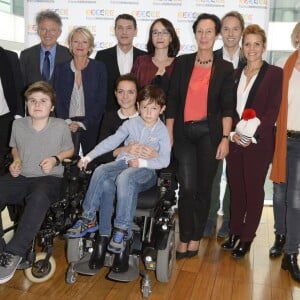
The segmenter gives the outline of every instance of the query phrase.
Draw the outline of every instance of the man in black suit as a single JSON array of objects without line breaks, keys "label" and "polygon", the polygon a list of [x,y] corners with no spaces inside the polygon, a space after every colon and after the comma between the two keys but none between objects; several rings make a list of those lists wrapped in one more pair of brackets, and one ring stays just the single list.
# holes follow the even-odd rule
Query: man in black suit
[{"label": "man in black suit", "polygon": [[[71,59],[71,54],[67,48],[58,44],[57,40],[61,34],[62,30],[62,22],[60,16],[56,13],[50,10],[45,10],[38,13],[36,17],[37,32],[42,42],[22,51],[20,55],[20,63],[25,87],[34,82],[42,80],[48,81],[51,85],[53,82],[54,67],[58,64],[65,62]],[[44,62],[47,55],[49,59],[48,63],[50,68],[48,71],[48,76],[43,76]]]},{"label": "man in black suit", "polygon": [[3,49],[4,48],[0,47],[0,174],[4,173],[3,164],[5,157],[9,151],[9,140],[11,131],[11,127],[14,117],[24,115],[24,107],[21,95],[23,87],[22,82],[22,77],[21,73],[20,66],[17,54],[11,51]]},{"label": "man in black suit", "polygon": [[133,46],[133,40],[137,33],[137,26],[136,19],[132,15],[126,14],[118,15],[115,21],[115,34],[118,42],[116,46],[102,50],[97,52],[95,59],[101,61],[105,63],[108,75],[107,84],[108,82],[107,94],[106,111],[116,110],[119,108],[114,94],[115,82],[119,76],[130,72],[132,68],[133,63],[137,56],[146,54],[146,52],[139,49]]}]

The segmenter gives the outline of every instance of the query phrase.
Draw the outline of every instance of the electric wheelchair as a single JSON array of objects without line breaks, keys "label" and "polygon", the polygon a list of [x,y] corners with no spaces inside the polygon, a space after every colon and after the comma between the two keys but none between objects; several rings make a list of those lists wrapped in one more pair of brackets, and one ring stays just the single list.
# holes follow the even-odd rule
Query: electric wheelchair
[{"label": "electric wheelchair", "polygon": [[[170,278],[175,258],[175,224],[173,207],[175,203],[175,197],[174,186],[175,182],[173,172],[167,169],[160,171],[157,185],[146,191],[139,193],[137,207],[134,219],[132,239],[128,243],[124,251],[120,254],[106,253],[104,266],[111,269],[107,277],[112,280],[125,282],[129,281],[136,280],[141,273],[143,278],[141,287],[143,296],[148,297],[151,292],[151,282],[147,273],[140,270],[140,262],[143,261],[146,270],[155,270],[157,281],[164,282],[168,282]],[[95,233],[89,233],[84,236],[79,238],[71,238],[67,239],[67,258],[69,265],[66,276],[66,282],[70,284],[75,284],[78,274],[91,275],[95,275],[98,271],[89,268],[88,263],[93,249],[93,245],[95,241]]]}]

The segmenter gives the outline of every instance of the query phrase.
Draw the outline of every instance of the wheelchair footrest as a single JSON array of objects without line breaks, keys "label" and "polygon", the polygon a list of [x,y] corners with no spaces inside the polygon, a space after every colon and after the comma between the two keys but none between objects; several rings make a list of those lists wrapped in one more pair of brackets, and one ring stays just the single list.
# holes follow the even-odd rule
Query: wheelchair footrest
[{"label": "wheelchair footrest", "polygon": [[139,277],[139,266],[140,260],[138,256],[134,255],[130,255],[129,258],[129,267],[128,271],[122,273],[118,273],[111,271],[109,272],[108,277],[109,279],[122,282],[127,282],[135,280]]}]

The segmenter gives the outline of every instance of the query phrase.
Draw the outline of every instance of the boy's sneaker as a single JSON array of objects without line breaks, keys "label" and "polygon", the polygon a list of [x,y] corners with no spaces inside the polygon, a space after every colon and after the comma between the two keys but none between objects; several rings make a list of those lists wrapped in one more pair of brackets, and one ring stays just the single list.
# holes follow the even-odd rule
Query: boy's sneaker
[{"label": "boy's sneaker", "polygon": [[109,251],[117,254],[122,252],[125,249],[126,243],[125,239],[124,239],[127,234],[127,231],[120,229],[115,229],[113,233],[112,237],[107,247],[107,248]]},{"label": "boy's sneaker", "polygon": [[0,254],[0,284],[2,284],[10,280],[13,276],[16,270],[18,265],[20,262],[22,258],[20,256],[11,254],[12,253],[4,252]]},{"label": "boy's sneaker", "polygon": [[92,220],[92,221],[85,218],[81,218],[76,221],[76,222],[73,226],[73,227],[67,230],[66,235],[69,238],[78,238],[84,236],[88,233],[97,231],[98,229],[98,225],[95,220]]}]

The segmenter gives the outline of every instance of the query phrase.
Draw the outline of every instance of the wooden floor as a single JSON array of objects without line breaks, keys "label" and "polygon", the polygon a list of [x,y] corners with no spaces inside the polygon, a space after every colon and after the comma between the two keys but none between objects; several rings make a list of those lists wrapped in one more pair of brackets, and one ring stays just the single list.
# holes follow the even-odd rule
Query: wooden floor
[{"label": "wooden floor", "polygon": [[[176,261],[170,282],[167,285],[156,281],[154,273],[149,271],[152,279],[152,292],[149,299],[171,299],[186,300],[190,299],[243,300],[251,299],[260,300],[291,299],[300,300],[300,285],[290,279],[289,274],[280,268],[281,259],[270,260],[268,256],[268,250],[273,241],[273,216],[271,207],[265,207],[257,235],[250,252],[244,259],[238,261],[231,258],[230,254],[219,249],[222,241],[215,238],[203,239],[198,256],[191,259]],[[0,287],[0,299],[4,300],[17,299],[31,300],[66,299],[76,300],[81,299],[89,300],[112,299],[142,299],[140,288],[141,279],[128,283],[121,283],[110,281],[105,278],[108,272],[107,268],[100,270],[98,274],[92,277],[78,275],[76,283],[72,285],[65,283],[65,274],[67,267],[64,251],[64,241],[56,239],[54,256],[58,265],[54,277],[44,283],[32,283],[26,279],[22,271],[17,271],[13,279]]]}]

